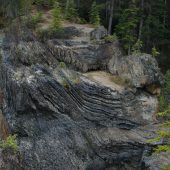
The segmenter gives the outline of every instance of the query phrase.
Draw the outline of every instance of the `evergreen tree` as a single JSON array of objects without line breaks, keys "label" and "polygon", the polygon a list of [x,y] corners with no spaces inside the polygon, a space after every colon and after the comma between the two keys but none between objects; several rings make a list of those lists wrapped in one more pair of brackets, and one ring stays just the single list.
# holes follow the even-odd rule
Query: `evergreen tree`
[{"label": "evergreen tree", "polygon": [[134,54],[140,54],[141,53],[141,49],[143,46],[143,42],[142,41],[138,39],[137,41],[132,48],[133,55]]},{"label": "evergreen tree", "polygon": [[99,11],[95,0],[92,4],[90,12],[90,23],[96,26],[99,26],[100,24],[100,18]]},{"label": "evergreen tree", "polygon": [[165,120],[165,122],[160,125],[160,129],[157,133],[157,137],[153,139],[149,140],[149,142],[155,142],[164,141],[164,145],[160,145],[156,147],[155,151],[156,153],[165,152],[170,152],[170,130],[169,132],[170,124],[170,106],[162,112],[158,113],[158,116],[164,118]]},{"label": "evergreen tree", "polygon": [[78,15],[76,7],[74,0],[67,0],[66,4],[65,13],[65,18],[72,21],[76,21],[76,20],[78,17]]},{"label": "evergreen tree", "polygon": [[154,46],[152,49],[152,55],[153,57],[157,57],[159,54],[160,56],[160,54]]},{"label": "evergreen tree", "polygon": [[55,30],[60,30],[61,26],[61,9],[58,1],[57,0],[54,4],[54,6],[52,11],[53,19],[52,24],[52,28],[55,32]]},{"label": "evergreen tree", "polygon": [[165,84],[162,89],[161,91],[160,104],[160,109],[161,111],[165,110],[169,105],[170,107],[170,70],[168,70],[165,75]]},{"label": "evergreen tree", "polygon": [[142,15],[144,19],[143,27],[141,36],[143,43],[144,41],[145,48],[147,52],[150,52],[150,48],[151,50],[153,46],[155,46],[160,49],[165,45],[167,45],[169,42],[167,38],[168,38],[168,32],[166,11],[166,5],[164,0],[159,0],[155,1],[149,0],[145,2],[145,7],[143,12]]},{"label": "evergreen tree", "polygon": [[139,10],[134,2],[131,2],[129,6],[129,8],[125,9],[120,17],[120,19],[118,25],[116,27],[116,33],[118,36],[120,40],[123,45],[124,48],[128,54],[130,54],[133,46],[137,40],[138,37],[137,32],[136,30],[139,22],[138,12]]}]

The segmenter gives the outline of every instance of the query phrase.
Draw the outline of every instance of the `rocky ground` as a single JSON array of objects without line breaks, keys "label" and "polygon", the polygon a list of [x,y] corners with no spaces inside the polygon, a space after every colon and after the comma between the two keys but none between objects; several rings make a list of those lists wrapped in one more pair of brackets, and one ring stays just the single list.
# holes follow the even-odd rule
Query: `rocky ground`
[{"label": "rocky ground", "polygon": [[[55,37],[48,39],[43,43],[36,39],[32,34],[27,31],[21,31],[17,43],[13,34],[7,33],[2,45],[2,55],[0,73],[0,83],[3,94],[3,104],[2,106],[4,118],[7,122],[9,132],[13,134],[17,134],[19,149],[21,155],[30,170],[134,170],[139,169],[144,170],[160,168],[160,162],[155,167],[155,158],[150,157],[151,152],[154,145],[148,144],[146,140],[155,136],[155,132],[157,128],[155,115],[158,109],[158,101],[157,96],[160,91],[160,87],[163,82],[163,77],[159,69],[156,61],[152,56],[145,54],[124,57],[118,42],[106,43],[102,38],[107,34],[103,27],[97,30],[93,29],[87,33],[88,28],[83,29],[78,26],[67,26],[66,30],[73,30],[68,33],[75,36],[65,39],[58,39]],[[15,166],[16,170],[22,169]],[[80,34],[73,35],[75,32]]]}]

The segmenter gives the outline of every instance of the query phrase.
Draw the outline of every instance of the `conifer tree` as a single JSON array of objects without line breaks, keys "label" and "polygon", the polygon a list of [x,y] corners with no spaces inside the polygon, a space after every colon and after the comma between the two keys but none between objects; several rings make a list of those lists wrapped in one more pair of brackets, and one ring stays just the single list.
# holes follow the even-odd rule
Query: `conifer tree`
[{"label": "conifer tree", "polygon": [[116,27],[116,33],[118,36],[118,37],[123,45],[124,48],[128,54],[130,54],[132,50],[133,45],[137,42],[138,35],[137,34],[136,29],[139,22],[138,12],[139,10],[136,6],[136,4],[132,1],[127,9],[123,10],[123,12],[120,18],[118,25]]},{"label": "conifer tree", "polygon": [[96,26],[99,26],[100,24],[100,18],[99,11],[95,0],[92,4],[90,12],[90,23]]},{"label": "conifer tree", "polygon": [[150,52],[150,48],[151,50],[153,46],[155,46],[159,49],[169,43],[167,37],[168,39],[168,30],[167,26],[166,5],[164,0],[155,0],[157,1],[148,0],[145,4],[145,6],[144,11],[142,15],[144,19],[143,27],[141,35],[142,41],[144,42],[145,48],[148,51],[146,52]]},{"label": "conifer tree", "polygon": [[168,106],[167,109],[166,109],[162,112],[158,113],[158,116],[164,118],[165,120],[165,122],[160,125],[160,129],[157,133],[157,137],[148,141],[153,142],[165,141],[163,145],[156,146],[158,147],[155,150],[156,153],[165,152],[170,152],[170,130],[169,132],[170,124],[170,106]]},{"label": "conifer tree", "polygon": [[169,105],[170,107],[170,70],[168,70],[165,75],[165,84],[162,88],[161,90],[160,105],[160,109],[161,111],[165,110]]},{"label": "conifer tree", "polygon": [[54,6],[52,11],[53,19],[52,24],[52,28],[55,32],[55,30],[59,30],[61,27],[61,9],[58,1],[57,0],[54,4]]},{"label": "conifer tree", "polygon": [[134,54],[140,54],[141,53],[141,49],[143,45],[143,42],[142,41],[138,39],[137,41],[132,48],[133,55]]},{"label": "conifer tree", "polygon": [[154,57],[156,57],[161,54],[157,51],[156,47],[153,47],[152,50],[152,56]]},{"label": "conifer tree", "polygon": [[170,152],[170,69],[165,75],[165,84],[163,88],[162,89],[160,100],[160,113],[158,113],[158,116],[162,118],[163,121],[165,122],[160,125],[160,129],[157,132],[157,136],[153,139],[149,140],[149,142],[155,142],[164,141],[164,144],[162,145],[158,145],[155,150],[156,153],[165,152]]},{"label": "conifer tree", "polygon": [[78,18],[78,15],[76,7],[74,0],[67,0],[66,4],[65,13],[65,18],[69,20],[74,21]]}]

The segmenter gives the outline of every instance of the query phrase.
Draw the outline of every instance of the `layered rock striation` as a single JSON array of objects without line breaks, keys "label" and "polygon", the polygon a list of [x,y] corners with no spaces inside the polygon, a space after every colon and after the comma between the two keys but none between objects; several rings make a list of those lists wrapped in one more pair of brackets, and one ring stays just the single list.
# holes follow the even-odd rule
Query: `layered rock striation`
[{"label": "layered rock striation", "polygon": [[[26,32],[20,35],[20,40],[16,43],[10,34],[4,39],[0,72],[1,89],[4,93],[3,108],[3,113],[6,119],[11,133],[17,134],[20,151],[30,170],[90,170],[145,169],[145,152],[150,153],[152,146],[146,143],[146,140],[154,136],[154,129],[152,124],[155,122],[155,114],[158,108],[157,96],[149,92],[143,87],[155,84],[159,87],[163,79],[156,63],[155,59],[147,55],[123,57],[121,51],[116,42],[107,44],[103,42],[99,44],[91,46],[91,41],[85,42],[75,40],[75,38],[65,40],[57,39],[45,41],[48,43],[42,43],[35,39],[32,35],[26,36]],[[108,79],[103,79],[103,75],[99,73],[96,80],[87,74],[80,73],[92,70],[102,70],[104,69],[109,72],[104,77]],[[125,84],[121,84],[113,79],[113,75],[125,80]],[[68,67],[60,64],[61,61],[66,63]],[[133,82],[126,86],[127,80]],[[143,79],[142,74],[148,77]],[[134,66],[133,60],[136,64]]]}]

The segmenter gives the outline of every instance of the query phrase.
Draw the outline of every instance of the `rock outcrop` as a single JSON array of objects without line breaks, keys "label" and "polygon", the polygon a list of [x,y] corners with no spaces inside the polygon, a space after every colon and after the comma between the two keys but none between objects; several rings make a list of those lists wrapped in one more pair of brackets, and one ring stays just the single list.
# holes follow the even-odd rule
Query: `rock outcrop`
[{"label": "rock outcrop", "polygon": [[[145,170],[143,162],[143,153],[150,150],[152,146],[146,143],[146,140],[154,136],[154,129],[152,125],[155,121],[154,115],[157,111],[158,104],[157,97],[149,93],[144,89],[138,87],[135,83],[138,83],[139,75],[135,68],[128,69],[132,76],[130,78],[134,81],[134,87],[125,87],[116,83],[109,79],[109,83],[102,83],[82,74],[81,72],[73,71],[78,69],[84,71],[100,69],[108,65],[109,61],[116,56],[120,56],[120,52],[114,55],[114,50],[119,51],[117,46],[113,43],[109,44],[101,44],[90,47],[90,45],[83,44],[74,40],[49,40],[48,44],[43,44],[31,37],[26,42],[22,37],[19,43],[15,43],[9,35],[4,41],[2,56],[2,61],[0,71],[0,76],[1,88],[4,92],[3,113],[7,121],[11,133],[17,134],[20,151],[28,165],[28,169],[33,170],[109,170],[129,169],[131,170],[140,169]],[[155,82],[159,84],[162,78],[154,59],[149,56],[141,57],[136,61],[142,69],[149,69],[144,74],[150,77],[153,73],[158,75],[153,76],[151,80],[147,79],[145,83],[154,84]],[[63,68],[60,67],[59,61],[67,61],[71,66]],[[137,62],[146,57],[151,62],[148,68],[145,62]],[[123,77],[123,71],[119,72],[121,63],[112,67],[119,68],[117,73]],[[130,56],[125,59],[130,67]],[[107,63],[101,63],[104,59]],[[102,82],[102,76],[98,75]],[[136,74],[133,75],[132,69]]]},{"label": "rock outcrop", "polygon": [[120,57],[117,59],[112,58],[109,64],[109,71],[113,74],[118,74],[118,75],[127,79],[131,82],[134,87],[139,88],[146,87],[152,85],[158,85],[159,88],[164,82],[163,77],[161,73],[155,58],[150,55],[146,54],[135,54],[137,55],[124,56]]},{"label": "rock outcrop", "polygon": [[[136,54],[129,56],[124,56],[119,44],[116,40],[112,43],[106,43],[104,39],[108,32],[102,27],[98,27],[100,28],[94,30],[87,34],[83,33],[76,38],[64,39],[56,39],[48,40],[47,43],[48,48],[49,48],[54,56],[60,61],[66,62],[66,63],[70,64],[79,71],[86,72],[94,70],[106,70],[112,74],[117,75],[125,79],[131,83],[131,85],[137,88],[147,88],[150,93],[156,94],[160,92],[159,88],[164,82],[163,77],[161,73],[155,58],[150,55],[146,54]],[[83,37],[86,35],[86,38]]]},{"label": "rock outcrop", "polygon": [[10,151],[5,151],[4,153],[4,151],[0,149],[0,169],[3,170],[28,170],[28,169],[25,162],[24,161],[19,152],[15,153]]}]

